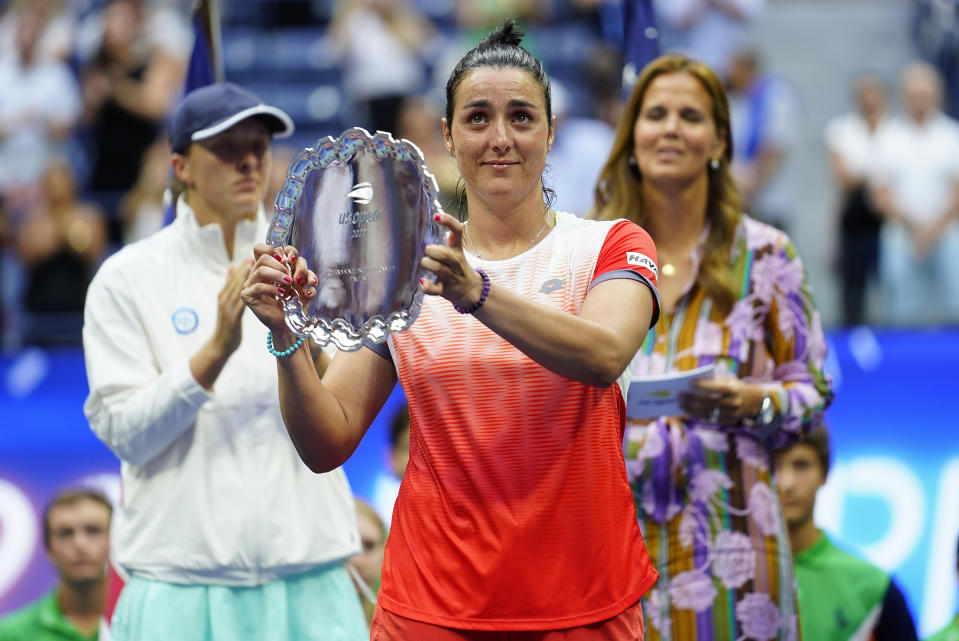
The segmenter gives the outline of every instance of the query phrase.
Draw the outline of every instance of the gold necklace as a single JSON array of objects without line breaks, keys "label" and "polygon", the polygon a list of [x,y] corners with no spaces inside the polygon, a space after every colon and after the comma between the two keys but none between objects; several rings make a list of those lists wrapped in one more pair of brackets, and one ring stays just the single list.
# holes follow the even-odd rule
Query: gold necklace
[{"label": "gold necklace", "polygon": [[[519,254],[526,253],[540,237],[549,224],[549,215],[550,211],[548,208],[544,214],[544,222],[540,229],[529,243]],[[474,254],[478,258],[483,259],[482,255],[477,249],[470,236],[468,227],[469,219],[463,223],[464,233],[464,237],[469,245],[470,252]]]}]

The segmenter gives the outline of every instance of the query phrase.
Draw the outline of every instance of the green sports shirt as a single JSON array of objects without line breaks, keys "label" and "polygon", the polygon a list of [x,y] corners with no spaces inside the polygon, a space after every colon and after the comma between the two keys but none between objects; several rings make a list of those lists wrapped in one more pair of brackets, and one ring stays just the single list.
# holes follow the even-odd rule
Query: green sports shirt
[{"label": "green sports shirt", "polygon": [[64,618],[57,601],[57,590],[53,590],[44,597],[0,619],[0,641],[98,641],[98,631],[93,632],[90,636],[85,636]]},{"label": "green sports shirt", "polygon": [[885,571],[835,546],[823,533],[812,546],[794,555],[795,574],[797,583],[802,639],[817,641],[848,641],[852,639],[865,639],[907,641],[916,639],[915,629],[903,596]]}]

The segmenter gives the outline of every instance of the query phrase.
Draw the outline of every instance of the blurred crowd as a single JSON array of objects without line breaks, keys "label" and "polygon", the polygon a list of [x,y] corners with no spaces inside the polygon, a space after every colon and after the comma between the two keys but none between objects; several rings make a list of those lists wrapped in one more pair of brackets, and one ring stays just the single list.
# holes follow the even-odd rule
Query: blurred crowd
[{"label": "blurred crowd", "polygon": [[[86,287],[101,261],[118,248],[162,227],[168,206],[169,150],[163,127],[182,91],[194,38],[191,0],[8,0],[0,13],[0,322],[4,349],[29,344],[77,344]],[[557,208],[588,216],[622,99],[623,0],[247,0],[220,4],[225,41],[233,30],[313,31],[320,46],[301,52],[304,60],[319,56],[334,73],[338,119],[296,123],[306,135],[335,135],[346,125],[385,130],[416,142],[438,180],[442,202],[453,212],[458,176],[441,143],[442,88],[451,64],[491,26],[509,14],[529,28],[531,50],[545,59],[554,77],[556,140],[546,172],[558,194]],[[959,323],[959,124],[953,119],[959,109],[959,20],[954,2],[915,0],[912,27],[916,56],[896,81],[866,72],[851,81],[851,110],[830,122],[824,133],[825,149],[817,161],[828,162],[835,180],[837,216],[821,233],[837,240],[832,272],[841,286],[839,323],[910,324]],[[736,176],[749,213],[788,231],[797,224],[802,200],[795,179],[803,98],[794,85],[766,65],[749,32],[768,8],[766,0],[655,0],[649,3],[657,22],[643,33],[664,51],[679,49],[707,62],[725,77],[731,101]],[[298,146],[276,147],[269,207]],[[315,112],[328,96],[314,92],[306,97]]]},{"label": "blurred crowd", "polygon": [[0,230],[4,252],[2,270],[3,331],[9,342],[56,343],[77,341],[86,286],[100,262],[118,247],[162,226],[161,203],[169,159],[162,133],[166,117],[180,95],[193,37],[186,11],[174,5],[141,3],[137,0],[117,0],[88,7],[61,0],[21,0],[8,3],[0,20],[0,76],[4,89],[0,95],[0,194],[3,203]]}]

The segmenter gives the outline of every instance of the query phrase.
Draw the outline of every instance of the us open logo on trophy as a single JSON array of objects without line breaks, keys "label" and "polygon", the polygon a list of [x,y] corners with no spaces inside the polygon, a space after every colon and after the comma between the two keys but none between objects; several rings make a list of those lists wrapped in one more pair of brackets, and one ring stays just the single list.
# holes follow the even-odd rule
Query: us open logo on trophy
[{"label": "us open logo on trophy", "polygon": [[429,273],[419,265],[428,244],[438,243],[440,230],[433,217],[441,211],[435,179],[426,166],[421,151],[409,140],[395,140],[385,131],[372,135],[358,127],[347,130],[337,138],[328,137],[301,151],[290,164],[286,183],[276,197],[274,217],[266,241],[273,246],[294,245],[318,277],[317,294],[310,302],[294,296],[282,299],[288,326],[299,335],[309,336],[321,346],[332,342],[338,349],[350,351],[385,341],[391,333],[408,328],[419,313],[423,295],[417,283]]},{"label": "us open logo on trophy", "polygon": [[373,194],[373,190],[372,185],[368,182],[363,182],[353,186],[355,187],[346,195],[353,199],[356,204],[367,204],[372,200]]},{"label": "us open logo on trophy", "polygon": [[[346,224],[354,224],[352,238],[360,238],[365,236],[368,230],[368,223],[374,222],[380,218],[380,211],[369,211],[367,212],[347,212],[340,215],[339,222],[341,225]],[[353,186],[355,187],[346,195],[353,200],[354,204],[368,204],[372,201],[374,192],[372,185],[368,182],[363,182]]]}]

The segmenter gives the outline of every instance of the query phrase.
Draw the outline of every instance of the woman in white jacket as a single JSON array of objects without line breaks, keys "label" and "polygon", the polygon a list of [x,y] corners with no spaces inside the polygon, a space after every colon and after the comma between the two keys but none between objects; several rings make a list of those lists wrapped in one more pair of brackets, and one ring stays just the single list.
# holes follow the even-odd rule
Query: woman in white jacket
[{"label": "woman in white jacket", "polygon": [[252,244],[265,238],[268,222],[261,205],[269,171],[271,138],[292,133],[291,118],[238,86],[222,83],[193,91],[178,106],[170,126],[173,170],[183,187],[174,222],[150,237],[124,248],[105,262],[89,288],[85,308],[84,345],[90,393],[84,408],[94,433],[122,460],[123,504],[117,516],[116,561],[129,575],[112,621],[115,639],[137,641],[367,639],[363,612],[342,562],[360,549],[350,488],[341,469],[316,476],[300,461],[284,428],[277,399],[277,377],[272,355],[263,347],[266,333],[238,296],[252,262]]}]

